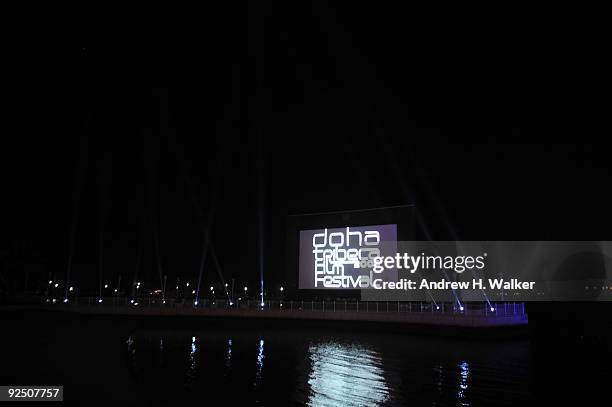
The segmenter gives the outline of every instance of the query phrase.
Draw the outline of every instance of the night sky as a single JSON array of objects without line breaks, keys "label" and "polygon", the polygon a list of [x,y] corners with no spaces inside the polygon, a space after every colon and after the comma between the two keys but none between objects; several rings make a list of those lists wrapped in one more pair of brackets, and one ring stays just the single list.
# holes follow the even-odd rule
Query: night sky
[{"label": "night sky", "polygon": [[[259,274],[259,220],[262,216],[265,272],[270,285],[283,283],[287,215],[415,203],[434,239],[494,240],[610,240],[611,204],[608,192],[612,165],[603,137],[611,134],[605,101],[609,98],[608,12],[549,2],[540,7],[528,2],[461,8],[391,8],[373,4],[334,6],[316,3],[249,6],[204,2],[95,2],[44,3],[17,10],[2,6],[3,110],[0,164],[3,208],[0,247],[7,276],[30,269],[30,289],[53,273],[63,280],[69,255],[71,230],[75,230],[73,277],[86,291],[97,289],[101,235],[105,280],[133,279],[139,243],[143,242],[141,274],[151,285],[158,281],[153,238],[157,229],[163,271],[172,283],[177,275],[196,280],[204,239],[199,222],[212,223],[210,237],[225,277],[256,284]],[[207,258],[204,280],[216,279],[212,257]]]}]

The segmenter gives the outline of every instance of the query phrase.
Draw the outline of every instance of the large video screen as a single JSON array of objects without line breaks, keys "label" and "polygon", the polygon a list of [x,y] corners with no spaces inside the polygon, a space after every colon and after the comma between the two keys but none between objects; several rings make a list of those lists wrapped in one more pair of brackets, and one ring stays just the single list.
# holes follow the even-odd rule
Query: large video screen
[{"label": "large video screen", "polygon": [[304,230],[300,231],[299,248],[299,289],[359,289],[368,285],[368,276],[364,275],[364,270],[360,265],[361,260],[381,256],[386,247],[383,242],[397,242],[397,224],[387,224],[385,225],[361,226],[351,226],[330,229]]}]

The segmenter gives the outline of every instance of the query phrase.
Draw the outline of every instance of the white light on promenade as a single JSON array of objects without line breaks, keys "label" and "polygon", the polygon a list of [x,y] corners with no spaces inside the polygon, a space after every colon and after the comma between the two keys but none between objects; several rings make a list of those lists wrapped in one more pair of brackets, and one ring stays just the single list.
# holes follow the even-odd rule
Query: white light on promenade
[{"label": "white light on promenade", "polygon": [[190,285],[190,284],[188,281],[186,284],[186,287],[189,287]]},{"label": "white light on promenade", "polygon": [[192,290],[192,294],[195,294],[197,292],[194,290]]},{"label": "white light on promenade", "polygon": [[248,287],[245,286],[244,289],[245,293],[248,289]]},{"label": "white light on promenade", "polygon": [[106,290],[108,288],[108,284],[105,284],[104,287]]},{"label": "white light on promenade", "polygon": [[199,305],[198,304],[198,300],[195,300],[194,303],[195,306]]},{"label": "white light on promenade", "polygon": [[62,301],[65,303],[68,303],[68,298],[66,298]]},{"label": "white light on promenade", "polygon": [[53,282],[52,280],[49,280],[48,284],[49,283],[50,286]]},{"label": "white light on promenade", "polygon": [[117,293],[118,291],[118,289],[114,289],[114,292]]},{"label": "white light on promenade", "polygon": [[494,312],[495,310],[494,306],[493,308],[492,306],[490,309],[491,312]]},{"label": "white light on promenade", "polygon": [[210,286],[210,291],[213,291],[214,289],[214,287],[212,286]]},{"label": "white light on promenade", "polygon": [[71,293],[74,289],[74,287],[72,286],[71,287],[70,285],[69,290]]},{"label": "white light on promenade", "polygon": [[104,301],[100,298],[98,301],[98,303],[102,303]]},{"label": "white light on promenade", "polygon": [[60,285],[57,283],[53,286],[56,288]]},{"label": "white light on promenade", "polygon": [[281,293],[282,292],[284,291],[284,287],[282,285],[280,288]]}]

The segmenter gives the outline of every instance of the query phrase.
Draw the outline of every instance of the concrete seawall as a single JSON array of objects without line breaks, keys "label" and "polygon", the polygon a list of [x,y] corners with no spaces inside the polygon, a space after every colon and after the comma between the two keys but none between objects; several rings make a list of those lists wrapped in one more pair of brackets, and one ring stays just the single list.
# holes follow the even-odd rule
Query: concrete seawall
[{"label": "concrete seawall", "polygon": [[430,326],[476,328],[499,327],[515,327],[528,325],[528,314],[492,315],[454,313],[410,312],[361,312],[352,310],[344,311],[299,310],[220,308],[160,307],[140,307],[121,305],[78,305],[72,304],[67,306],[61,305],[48,306],[42,305],[19,306],[19,309],[34,309],[91,315],[134,316],[157,317],[191,317],[216,318],[300,320],[343,321],[425,325]]}]

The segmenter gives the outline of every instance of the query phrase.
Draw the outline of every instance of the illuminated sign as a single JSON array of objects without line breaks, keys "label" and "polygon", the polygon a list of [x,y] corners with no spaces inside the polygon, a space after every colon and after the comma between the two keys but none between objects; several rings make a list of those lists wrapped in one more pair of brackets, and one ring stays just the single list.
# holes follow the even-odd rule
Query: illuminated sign
[{"label": "illuminated sign", "polygon": [[349,226],[341,228],[300,231],[299,276],[299,289],[357,289],[369,287],[373,278],[371,269],[364,269],[361,264],[365,261],[394,253],[385,253],[389,249],[382,243],[397,241],[397,225],[393,224],[383,225],[365,226],[355,227]]}]

